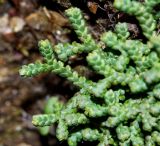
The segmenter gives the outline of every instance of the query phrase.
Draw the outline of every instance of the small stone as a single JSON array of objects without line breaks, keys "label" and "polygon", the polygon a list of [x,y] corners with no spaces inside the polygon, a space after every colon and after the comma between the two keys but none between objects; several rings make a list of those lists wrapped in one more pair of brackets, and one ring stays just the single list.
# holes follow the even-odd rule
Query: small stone
[{"label": "small stone", "polygon": [[8,14],[4,14],[4,15],[0,17],[0,34],[12,33],[10,32],[12,31],[8,25],[9,23],[9,18]]}]

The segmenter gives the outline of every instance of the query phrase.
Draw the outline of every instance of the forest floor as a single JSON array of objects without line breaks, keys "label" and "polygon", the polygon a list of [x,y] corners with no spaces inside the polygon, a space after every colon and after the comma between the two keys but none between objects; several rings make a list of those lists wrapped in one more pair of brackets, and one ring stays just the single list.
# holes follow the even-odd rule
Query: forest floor
[{"label": "forest floor", "polygon": [[[22,78],[19,74],[19,70],[21,66],[42,58],[40,55],[38,48],[38,41],[42,39],[49,39],[53,44],[57,44],[59,42],[69,42],[77,40],[74,33],[69,24],[67,19],[64,14],[64,10],[72,6],[76,6],[82,9],[90,31],[95,39],[98,40],[101,33],[107,30],[113,30],[115,25],[119,21],[127,21],[129,24],[130,32],[132,32],[132,38],[136,38],[140,36],[136,21],[135,21],[129,16],[115,10],[112,5],[112,1],[107,0],[103,2],[97,1],[80,0],[76,3],[68,0],[56,0],[58,1],[50,0],[0,0],[0,146],[58,146],[66,145],[66,143],[58,143],[55,134],[55,129],[53,128],[48,136],[42,137],[36,128],[32,125],[31,121],[32,115],[43,112],[44,104],[47,98],[54,95],[60,96],[65,101],[73,95],[77,89],[68,81],[53,74],[44,74],[31,78]],[[74,70],[75,69],[82,74],[91,76],[92,73],[85,72],[80,72],[79,68],[83,67],[83,64],[80,65],[81,56],[77,56],[75,60]]]}]

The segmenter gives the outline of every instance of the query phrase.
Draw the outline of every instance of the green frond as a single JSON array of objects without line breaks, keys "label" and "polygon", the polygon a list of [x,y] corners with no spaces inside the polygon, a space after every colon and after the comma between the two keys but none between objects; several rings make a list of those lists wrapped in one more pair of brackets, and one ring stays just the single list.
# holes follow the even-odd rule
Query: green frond
[{"label": "green frond", "polygon": [[66,121],[60,120],[59,120],[56,132],[56,135],[59,141],[67,140],[68,138],[69,132],[68,131],[68,127],[65,122]]},{"label": "green frond", "polygon": [[54,58],[54,55],[52,46],[50,42],[48,41],[50,40],[43,40],[39,41],[39,45],[38,43],[39,49],[45,60],[48,64],[51,64]]},{"label": "green frond", "polygon": [[76,126],[81,124],[85,124],[89,122],[89,121],[85,115],[83,114],[78,113],[74,113],[72,114],[68,114],[64,117],[66,124],[70,126],[74,126],[75,125]]},{"label": "green frond", "polygon": [[71,8],[67,10],[66,11],[66,15],[68,16],[69,20],[71,23],[77,35],[82,42],[84,42],[84,44],[86,48],[85,50],[88,50],[88,52],[92,50],[97,49],[98,46],[94,40],[89,32],[88,27],[87,29],[86,23],[82,15],[82,11],[81,13],[80,9],[76,8]]},{"label": "green frond", "polygon": [[[143,34],[148,38],[149,38],[155,34],[156,22],[154,19],[153,15],[149,12],[148,11],[147,7],[141,3],[136,1],[126,0],[128,1],[124,0],[115,0],[114,3],[114,7],[115,7],[119,10],[129,14],[132,15],[136,16],[136,17],[138,20],[143,31]],[[157,2],[156,3],[157,5]],[[151,3],[150,4],[151,6]]]},{"label": "green frond", "polygon": [[69,57],[70,57],[77,54],[87,51],[90,51],[87,47],[81,44],[74,42],[73,41],[72,45],[68,43],[63,44],[61,43],[57,44],[55,47],[55,51],[57,54],[59,59],[63,61],[67,61]]},{"label": "green frond", "polygon": [[151,136],[152,136],[153,141],[154,141],[158,144],[156,145],[160,145],[160,132],[156,131],[154,131]]},{"label": "green frond", "polygon": [[78,145],[78,141],[79,143],[82,139],[82,136],[81,131],[77,131],[79,132],[76,132],[72,134],[71,135],[68,139],[68,145],[71,146],[77,146]]},{"label": "green frond", "polygon": [[101,136],[102,135],[98,132],[99,131],[95,129],[93,130],[89,128],[85,128],[87,129],[84,129],[81,131],[83,139],[83,140],[88,141],[94,141],[98,140]]},{"label": "green frond", "polygon": [[145,0],[145,4],[144,2],[145,6],[147,6],[147,10],[152,11],[154,7],[160,3],[160,0]]},{"label": "green frond", "polygon": [[115,27],[115,32],[117,33],[118,39],[125,40],[129,37],[130,34],[128,30],[128,26],[127,23],[118,23]]},{"label": "green frond", "polygon": [[19,72],[21,76],[30,77],[37,75],[41,73],[42,73],[50,71],[50,67],[46,64],[43,64],[38,62],[33,64],[32,62],[31,64],[22,66],[22,67]]},{"label": "green frond", "polygon": [[54,114],[45,114],[41,115],[34,115],[32,119],[32,121],[33,125],[37,126],[41,126],[41,127],[45,126],[49,126],[53,124],[57,121],[57,116]]},{"label": "green frond", "polygon": [[[50,126],[56,123],[56,136],[59,141],[67,140],[69,146],[78,146],[78,142],[87,141],[91,142],[94,141],[98,142],[98,146],[131,146],[153,146],[160,145],[160,59],[160,35],[156,34],[157,23],[156,20],[159,19],[159,13],[154,7],[160,4],[160,0],[145,0],[143,3],[136,0],[114,0],[114,7],[118,10],[133,16],[138,20],[145,38],[139,39],[131,39],[129,29],[127,23],[118,23],[115,27],[114,32],[110,31],[104,32],[101,36],[100,41],[96,42],[91,35],[82,14],[82,11],[78,8],[71,8],[65,11],[73,28],[81,42],[65,43],[59,43],[54,46],[47,40],[41,40],[39,43],[39,49],[44,59],[44,63],[38,62],[22,66],[20,70],[20,75],[26,77],[31,77],[46,72],[54,73],[68,80],[78,87],[79,91],[65,103],[60,102],[57,97],[51,97],[47,102],[45,106],[43,115],[37,115],[33,116],[32,122],[36,127],[37,125],[42,135],[48,135],[50,128]],[[84,57],[87,62],[85,63],[87,70],[92,70],[97,78],[97,80],[92,81],[90,77],[84,77],[72,68],[72,63],[70,66],[66,64],[70,62],[70,57],[82,54],[85,53]]]},{"label": "green frond", "polygon": [[125,126],[124,127],[121,123],[116,129],[117,135],[119,140],[123,142],[128,140],[129,139],[131,134],[130,135],[130,131],[129,127]]}]

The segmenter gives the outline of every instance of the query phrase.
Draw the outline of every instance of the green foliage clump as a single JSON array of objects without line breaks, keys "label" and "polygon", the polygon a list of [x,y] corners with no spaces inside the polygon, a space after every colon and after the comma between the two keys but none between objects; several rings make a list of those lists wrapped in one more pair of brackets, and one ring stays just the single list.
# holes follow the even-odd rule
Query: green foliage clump
[{"label": "green foliage clump", "polygon": [[[69,146],[77,146],[80,141],[97,141],[99,142],[98,146],[105,146],[109,145],[118,146],[127,146],[131,145],[136,146],[153,146],[160,145],[160,57],[160,35],[156,34],[157,22],[156,23],[157,17],[154,7],[160,3],[160,0],[146,0],[142,3],[134,0],[114,0],[114,7],[118,10],[135,16],[139,22],[146,40],[133,40],[129,38],[130,35],[127,23],[118,23],[115,28],[115,32],[109,31],[101,35],[100,42],[95,41],[89,32],[81,12],[78,8],[71,8],[65,11],[81,43],[73,42],[72,44],[66,43],[64,44],[60,43],[53,47],[48,40],[43,40],[39,42],[40,51],[44,58],[44,62],[38,62],[23,66],[19,73],[23,76],[28,77],[37,75],[41,73],[48,72],[55,73],[69,80],[80,89],[66,104],[61,103],[57,98],[51,98],[45,110],[45,114],[33,116],[32,124],[39,127],[49,126],[55,123],[58,124],[56,132],[56,136],[60,141],[67,140]],[[104,78],[96,82],[90,80],[85,77],[80,75],[68,65],[65,65],[69,58],[76,54],[81,54],[83,51],[87,54],[86,58],[89,67],[99,74],[103,75]],[[45,135],[48,131],[48,127],[43,131]]]}]

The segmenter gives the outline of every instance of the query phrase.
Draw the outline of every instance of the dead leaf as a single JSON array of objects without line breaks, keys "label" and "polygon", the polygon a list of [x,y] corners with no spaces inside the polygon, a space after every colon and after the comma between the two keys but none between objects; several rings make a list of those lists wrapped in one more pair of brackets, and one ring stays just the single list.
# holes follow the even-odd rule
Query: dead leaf
[{"label": "dead leaf", "polygon": [[25,24],[25,21],[21,18],[17,16],[15,16],[11,18],[10,23],[11,24],[9,24],[11,29],[12,29],[13,32],[18,32],[22,30]]},{"label": "dead leaf", "polygon": [[87,4],[90,11],[94,14],[96,14],[98,8],[98,4],[94,2],[88,2]]},{"label": "dead leaf", "polygon": [[48,9],[44,8],[36,12],[31,14],[30,15],[25,18],[27,19],[25,19],[28,25],[34,29],[48,32],[54,32],[58,29],[66,25],[67,25],[68,21],[63,16],[58,13],[54,11],[46,10]]}]

